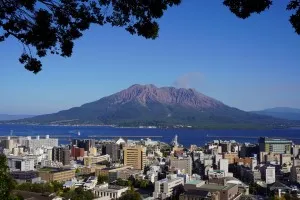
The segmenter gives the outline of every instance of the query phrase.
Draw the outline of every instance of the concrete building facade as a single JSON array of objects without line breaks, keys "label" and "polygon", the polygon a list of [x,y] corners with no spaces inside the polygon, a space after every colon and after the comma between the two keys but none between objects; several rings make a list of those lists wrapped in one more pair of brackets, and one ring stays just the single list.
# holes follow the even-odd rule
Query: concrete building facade
[{"label": "concrete building facade", "polygon": [[146,148],[142,146],[136,146],[132,147],[125,147],[123,148],[124,154],[124,165],[128,166],[132,166],[135,169],[143,170],[146,164]]}]

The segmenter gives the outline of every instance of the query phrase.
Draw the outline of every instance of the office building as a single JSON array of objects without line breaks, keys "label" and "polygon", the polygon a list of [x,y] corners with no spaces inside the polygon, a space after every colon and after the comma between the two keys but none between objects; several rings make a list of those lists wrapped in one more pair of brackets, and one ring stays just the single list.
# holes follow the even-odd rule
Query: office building
[{"label": "office building", "polygon": [[291,169],[290,177],[290,181],[293,183],[300,183],[300,166],[293,166]]},{"label": "office building", "polygon": [[234,164],[235,163],[235,159],[236,159],[240,158],[238,157],[238,153],[237,153],[231,152],[233,153],[223,153],[223,159],[228,159],[228,163],[230,164]]},{"label": "office building", "polygon": [[34,170],[34,160],[27,157],[15,156],[8,156],[7,158],[8,166],[11,172],[12,171],[29,171]]},{"label": "office building", "polygon": [[258,154],[259,152],[259,146],[255,144],[245,143],[241,146],[240,145],[239,156],[239,157],[243,158],[248,157],[253,157],[253,154]]},{"label": "office building", "polygon": [[58,139],[56,138],[49,138],[49,134],[48,136],[47,134],[45,138],[40,138],[38,135],[36,138],[32,138],[29,136],[25,138],[22,139],[24,144],[24,146],[25,146],[31,149],[35,149],[43,147],[53,147],[58,146]]},{"label": "office building", "polygon": [[290,154],[280,154],[280,165],[285,165],[283,164],[288,165],[292,164],[292,155]]},{"label": "office building", "polygon": [[63,181],[67,181],[73,179],[75,176],[75,169],[70,169],[52,168],[42,168],[38,173],[42,180],[49,182],[56,181],[60,182]]},{"label": "office building", "polygon": [[258,165],[257,160],[256,158],[252,158],[251,161],[251,162],[250,166],[252,171],[255,171],[257,167],[257,163]]},{"label": "office building", "polygon": [[300,145],[294,145],[292,148],[292,153],[293,157],[298,158],[299,158],[300,150]]},{"label": "office building", "polygon": [[113,143],[108,143],[110,144],[106,144],[103,148],[102,154],[106,154],[110,155],[111,160],[112,162],[116,162],[120,160],[120,145]]},{"label": "office building", "polygon": [[124,165],[131,166],[135,169],[143,170],[145,165],[146,165],[146,148],[142,146],[136,146],[132,147],[125,147],[123,148],[124,154]]},{"label": "office building", "polygon": [[170,175],[166,178],[155,182],[155,189],[153,193],[153,197],[157,199],[166,199],[172,196],[174,188],[180,185],[184,185],[184,179],[181,177],[177,177],[177,175]]},{"label": "office building", "polygon": [[6,139],[1,140],[0,145],[1,147],[9,150],[9,152],[12,152],[13,148],[16,147],[16,141],[12,139],[12,138],[8,136]]},{"label": "office building", "polygon": [[53,161],[57,161],[63,163],[63,165],[69,165],[70,163],[70,150],[62,147],[54,147],[52,150],[52,159]]},{"label": "office building", "polygon": [[224,171],[225,175],[226,177],[228,173],[228,169],[229,163],[228,159],[220,159],[219,164],[219,170],[220,170]]},{"label": "office building", "polygon": [[82,140],[78,139],[73,139],[72,142],[72,146],[76,146],[80,148],[84,148],[84,152],[85,151],[89,152],[91,147],[95,147],[95,140],[93,139],[86,139]]},{"label": "office building", "polygon": [[265,176],[266,176],[265,178],[266,184],[270,184],[275,183],[276,179],[276,176],[275,167],[269,166],[266,168]]},{"label": "office building", "polygon": [[274,138],[260,137],[258,143],[259,141],[259,151],[262,152],[272,153],[287,154],[291,154],[292,141],[291,140],[283,139],[279,138],[281,139]]},{"label": "office building", "polygon": [[[181,173],[187,174],[191,176],[192,174],[192,159],[191,157],[181,158],[177,158],[173,157],[171,158],[170,159],[170,168],[172,168],[180,170]],[[212,164],[212,159],[211,162]]]},{"label": "office building", "polygon": [[75,158],[76,159],[79,157],[84,157],[84,148],[80,148],[76,146],[72,146],[71,151],[71,157]]}]

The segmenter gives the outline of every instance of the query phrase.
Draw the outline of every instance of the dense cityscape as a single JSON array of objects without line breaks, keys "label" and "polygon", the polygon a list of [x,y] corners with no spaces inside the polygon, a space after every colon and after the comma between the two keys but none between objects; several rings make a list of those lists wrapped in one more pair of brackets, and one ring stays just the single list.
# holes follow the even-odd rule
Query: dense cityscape
[{"label": "dense cityscape", "polygon": [[119,199],[169,199],[192,200],[208,199],[217,200],[250,199],[296,199],[300,197],[298,186],[300,182],[300,165],[299,152],[300,146],[287,139],[260,137],[257,144],[239,143],[233,140],[226,141],[214,140],[202,146],[193,145],[186,147],[180,145],[180,139],[176,134],[172,141],[168,144],[148,138],[139,140],[131,140],[124,138],[118,138],[109,140],[81,139],[72,138],[69,145],[59,145],[59,139],[47,135],[43,137],[38,136],[34,137],[6,136],[1,137],[1,150],[6,157],[9,170],[9,175],[14,181],[13,193],[21,199],[50,199],[54,200],[69,199],[96,199],[100,200]]}]

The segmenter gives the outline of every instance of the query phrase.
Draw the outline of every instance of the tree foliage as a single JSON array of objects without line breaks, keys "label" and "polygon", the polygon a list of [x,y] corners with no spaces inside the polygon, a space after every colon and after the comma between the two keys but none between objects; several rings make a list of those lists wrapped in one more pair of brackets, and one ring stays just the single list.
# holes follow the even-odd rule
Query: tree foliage
[{"label": "tree foliage", "polygon": [[89,190],[88,191],[84,191],[83,188],[79,187],[74,190],[70,190],[66,192],[62,195],[65,199],[76,200],[92,200],[94,197],[93,193]]},{"label": "tree foliage", "polygon": [[12,189],[14,189],[15,185],[15,183],[11,177],[8,171],[7,160],[5,155],[0,155],[0,199],[15,199],[11,196],[10,192],[11,194]]},{"label": "tree foliage", "polygon": [[99,175],[98,178],[98,184],[103,184],[104,182],[108,183],[108,176],[104,175]]},{"label": "tree foliage", "polygon": [[74,41],[82,36],[84,31],[88,29],[91,24],[101,25],[108,24],[118,27],[123,27],[131,34],[136,34],[144,37],[148,39],[154,39],[158,36],[159,26],[156,20],[163,16],[164,11],[173,6],[179,4],[182,0],[144,0],[140,1],[134,0],[17,0],[0,0],[0,41],[3,41],[10,37],[14,37],[23,44],[23,52],[19,59],[26,69],[35,73],[39,72],[42,67],[40,59],[48,54],[56,54],[65,57],[70,57],[73,51]]},{"label": "tree foliage", "polygon": [[[131,34],[135,34],[148,39],[154,39],[158,37],[159,27],[157,20],[162,17],[165,11],[169,8],[180,4],[182,0],[0,0],[0,43],[11,37],[20,41],[23,46],[23,51],[19,59],[26,69],[34,73],[38,73],[42,68],[41,58],[49,54],[59,55],[63,57],[70,57],[73,52],[74,41],[82,36],[84,31],[88,29],[92,24],[101,25],[109,24],[115,27],[122,27]],[[239,18],[246,19],[254,13],[260,13],[271,7],[273,0],[224,0],[223,3],[233,13]],[[300,0],[288,0],[286,9],[294,12],[289,19],[297,34],[300,34]]]},{"label": "tree foliage", "polygon": [[49,193],[53,193],[53,192],[57,193],[63,190],[63,184],[56,181],[52,182],[46,183],[26,183],[18,184],[16,187],[17,190],[30,191],[30,192],[43,193],[47,192]]},{"label": "tree foliage", "polygon": [[122,195],[118,200],[141,200],[142,198],[140,194],[140,193],[137,192],[133,190],[129,190],[125,192],[126,193]]},{"label": "tree foliage", "polygon": [[[268,9],[272,6],[274,0],[223,0],[223,4],[229,8],[231,12],[235,14],[236,16],[240,18],[245,19],[249,17],[254,13],[258,13],[259,14],[264,11]],[[290,16],[289,20],[295,31],[299,36],[300,34],[300,0],[289,0],[288,2],[287,0],[287,5],[286,10],[295,12]]]}]

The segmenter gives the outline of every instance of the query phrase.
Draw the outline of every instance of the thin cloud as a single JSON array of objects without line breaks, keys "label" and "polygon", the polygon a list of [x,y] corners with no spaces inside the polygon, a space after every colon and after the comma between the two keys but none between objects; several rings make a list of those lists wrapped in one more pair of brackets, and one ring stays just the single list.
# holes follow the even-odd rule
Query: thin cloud
[{"label": "thin cloud", "polygon": [[184,74],[176,79],[173,84],[175,86],[173,87],[182,88],[196,88],[200,86],[202,84],[204,76],[199,72],[192,72]]}]

